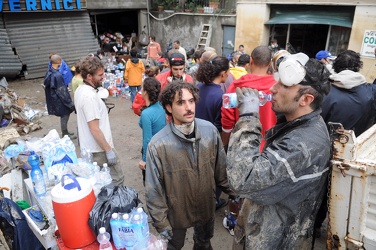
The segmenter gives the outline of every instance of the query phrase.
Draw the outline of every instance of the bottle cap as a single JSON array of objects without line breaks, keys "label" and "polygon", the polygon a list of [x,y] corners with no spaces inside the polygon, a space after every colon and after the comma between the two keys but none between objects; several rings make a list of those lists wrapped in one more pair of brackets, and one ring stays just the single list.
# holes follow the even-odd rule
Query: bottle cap
[{"label": "bottle cap", "polygon": [[139,220],[140,219],[140,215],[139,214],[135,214],[137,215],[134,215],[133,219],[134,217],[134,220]]},{"label": "bottle cap", "polygon": [[118,213],[113,213],[112,216],[113,219],[117,219],[118,217]]},{"label": "bottle cap", "polygon": [[105,227],[101,227],[99,230],[99,233],[102,234],[106,232],[106,231]]},{"label": "bottle cap", "polygon": [[137,208],[137,212],[140,213],[144,212],[143,211],[142,207],[138,207],[140,208]]},{"label": "bottle cap", "polygon": [[124,214],[123,215],[123,219],[125,220],[129,219],[129,215],[130,214],[126,213]]}]

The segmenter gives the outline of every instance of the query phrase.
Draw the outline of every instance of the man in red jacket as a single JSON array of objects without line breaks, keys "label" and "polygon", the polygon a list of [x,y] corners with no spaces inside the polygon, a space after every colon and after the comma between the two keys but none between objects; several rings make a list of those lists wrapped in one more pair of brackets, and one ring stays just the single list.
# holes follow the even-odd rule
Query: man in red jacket
[{"label": "man in red jacket", "polygon": [[[243,76],[231,83],[226,92],[227,93],[235,93],[237,87],[241,88],[243,87],[256,89],[260,91],[264,91],[266,93],[270,93],[269,88],[276,82],[272,75],[267,74],[268,69],[271,64],[271,53],[267,46],[258,46],[251,52],[250,67],[251,73]],[[222,141],[227,151],[227,146],[229,142],[230,135],[232,130],[239,118],[239,113],[238,108],[226,108],[222,107],[222,120],[221,118],[222,126]],[[260,119],[262,126],[262,136],[265,136],[265,131],[276,125],[276,116],[274,112],[271,108],[271,103],[269,102],[260,108]],[[263,139],[260,150],[262,150],[264,143]]]},{"label": "man in red jacket", "polygon": [[172,53],[169,59],[170,66],[170,70],[160,74],[156,76],[156,78],[161,84],[161,91],[170,83],[173,81],[181,81],[188,82],[193,84],[193,78],[189,75],[185,73],[185,58],[183,54],[179,53]]}]

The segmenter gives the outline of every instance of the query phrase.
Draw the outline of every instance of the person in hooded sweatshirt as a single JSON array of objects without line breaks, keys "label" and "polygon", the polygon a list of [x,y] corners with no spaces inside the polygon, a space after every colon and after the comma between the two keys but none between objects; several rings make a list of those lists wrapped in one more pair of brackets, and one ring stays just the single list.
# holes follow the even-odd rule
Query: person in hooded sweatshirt
[{"label": "person in hooded sweatshirt", "polygon": [[127,61],[126,66],[126,68],[124,74],[124,80],[129,86],[131,96],[131,100],[133,104],[133,102],[137,92],[141,90],[141,86],[142,82],[143,74],[145,71],[145,67],[142,61],[138,58],[137,57],[137,50],[133,48],[130,52],[131,58]]},{"label": "person in hooded sweatshirt", "polygon": [[60,121],[62,136],[68,135],[72,140],[77,138],[73,133],[68,133],[68,123],[70,115],[75,109],[75,107],[72,100],[67,87],[64,81],[63,75],[59,71],[60,66],[61,68],[62,63],[62,59],[59,55],[55,54],[51,56],[50,60],[51,67],[49,67],[47,72],[44,78],[44,82],[43,84],[45,92],[46,102],[48,113],[50,115],[54,115],[60,117]]},{"label": "person in hooded sweatshirt", "polygon": [[[353,130],[357,137],[364,132],[376,122],[376,85],[367,83],[365,78],[359,71],[363,64],[360,58],[360,54],[350,50],[346,50],[338,55],[333,64],[334,73],[330,77],[332,82],[330,91],[328,95],[324,97],[321,115],[326,123],[330,122],[341,123],[345,129]],[[321,226],[327,215],[327,197],[326,194],[317,215],[314,227],[315,238],[321,237]]]},{"label": "person in hooded sweatshirt", "polygon": [[[273,76],[267,73],[268,69],[271,64],[271,53],[267,46],[258,46],[252,51],[250,61],[250,69],[251,73],[247,74],[232,82],[225,93],[235,93],[237,87],[241,88],[242,87],[253,88],[266,93],[270,93],[270,87],[276,82]],[[222,132],[221,135],[223,144],[227,150],[227,147],[231,133],[236,123],[239,119],[239,112],[238,108],[227,108],[221,107],[221,113]],[[276,124],[277,119],[275,114],[271,108],[271,103],[269,102],[260,108],[260,119],[262,126],[262,136],[264,136],[265,132]],[[261,149],[263,148],[264,140],[262,140]]]},{"label": "person in hooded sweatshirt", "polygon": [[341,123],[345,129],[354,130],[355,135],[358,136],[368,129],[376,122],[376,85],[367,83],[365,77],[358,72],[362,68],[363,64],[360,58],[360,54],[350,50],[346,50],[338,55],[333,64],[333,68],[335,73],[330,76],[332,83],[332,87],[329,94],[324,99],[322,111],[322,116],[326,123],[331,122],[337,122]]}]

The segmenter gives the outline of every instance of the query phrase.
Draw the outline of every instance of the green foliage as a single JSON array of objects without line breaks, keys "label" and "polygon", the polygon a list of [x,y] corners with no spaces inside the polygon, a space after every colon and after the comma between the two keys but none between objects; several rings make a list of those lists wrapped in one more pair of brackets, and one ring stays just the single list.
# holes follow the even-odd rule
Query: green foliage
[{"label": "green foliage", "polygon": [[166,8],[164,9],[174,9],[176,7],[177,3],[177,1],[175,0],[160,0],[158,5],[162,5]]}]

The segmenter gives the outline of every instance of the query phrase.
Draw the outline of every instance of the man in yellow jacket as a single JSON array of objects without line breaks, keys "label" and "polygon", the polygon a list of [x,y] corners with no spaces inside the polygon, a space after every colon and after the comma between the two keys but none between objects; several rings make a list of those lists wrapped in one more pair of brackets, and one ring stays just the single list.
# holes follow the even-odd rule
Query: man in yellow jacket
[{"label": "man in yellow jacket", "polygon": [[250,56],[247,54],[241,54],[239,58],[235,67],[230,67],[230,73],[234,76],[234,80],[236,80],[245,75],[249,73],[250,73]]},{"label": "man in yellow jacket", "polygon": [[145,72],[145,68],[143,62],[138,58],[137,57],[137,50],[133,49],[130,52],[131,58],[127,61],[126,66],[126,68],[124,74],[124,80],[129,86],[131,97],[132,104],[133,102],[137,92],[141,90],[141,86],[142,82],[143,74]]}]

